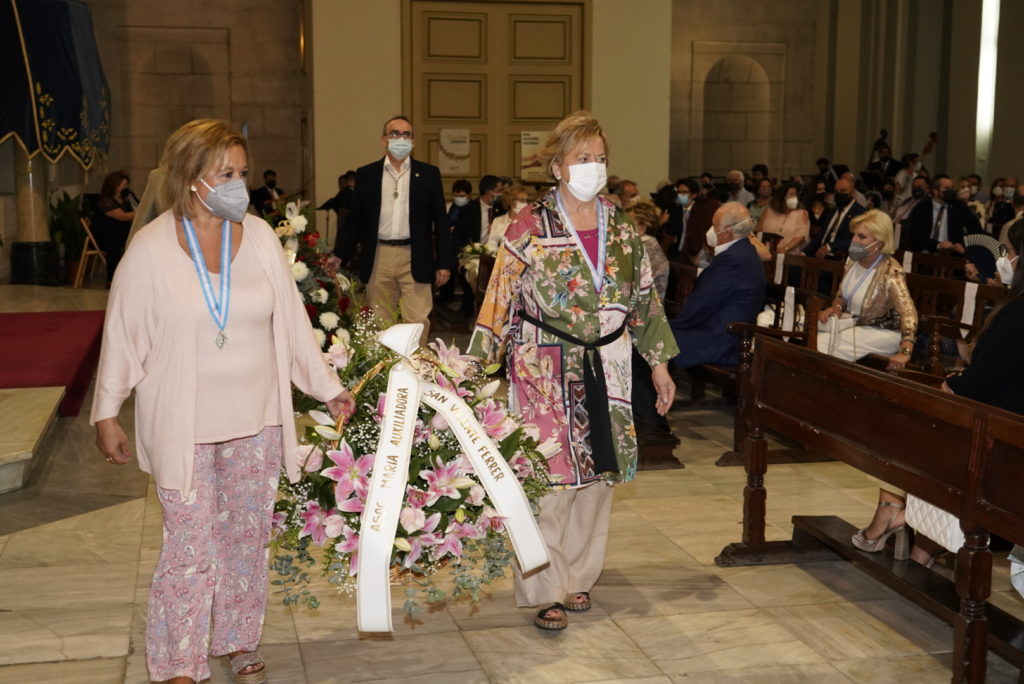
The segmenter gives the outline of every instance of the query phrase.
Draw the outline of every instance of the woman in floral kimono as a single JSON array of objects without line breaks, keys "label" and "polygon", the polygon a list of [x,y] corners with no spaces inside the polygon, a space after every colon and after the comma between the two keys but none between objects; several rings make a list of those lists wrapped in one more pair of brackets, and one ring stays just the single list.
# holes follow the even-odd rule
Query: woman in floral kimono
[{"label": "woman in floral kimono", "polygon": [[549,464],[555,491],[542,500],[539,522],[551,560],[550,566],[525,578],[516,573],[516,599],[519,606],[551,605],[539,611],[534,621],[541,629],[564,629],[568,611],[586,611],[591,605],[589,593],[603,567],[612,495],[611,484],[633,480],[636,474],[637,446],[630,402],[633,343],[652,367],[660,414],[666,413],[676,392],[666,364],[678,351],[653,284],[650,264],[640,238],[626,213],[598,194],[606,183],[606,142],[598,122],[587,113],[579,111],[563,120],[549,137],[541,159],[559,184],[518,215],[504,236],[469,351],[493,362],[505,344],[512,407],[552,446]]}]

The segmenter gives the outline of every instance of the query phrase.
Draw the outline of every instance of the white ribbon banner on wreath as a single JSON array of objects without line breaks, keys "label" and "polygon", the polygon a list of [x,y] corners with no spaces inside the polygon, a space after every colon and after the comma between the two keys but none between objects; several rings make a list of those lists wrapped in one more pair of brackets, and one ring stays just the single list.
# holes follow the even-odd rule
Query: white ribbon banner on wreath
[{"label": "white ribbon banner on wreath", "polygon": [[[357,573],[357,626],[362,632],[391,632],[390,568],[398,522],[407,484],[408,469],[419,405],[422,401],[436,410],[446,419],[471,463],[497,514],[502,517],[522,572],[527,573],[549,562],[545,545],[527,499],[514,473],[476,418],[473,409],[455,394],[420,379],[408,362],[400,361],[389,373],[383,419],[365,508],[361,518]],[[378,341],[407,358],[417,349],[422,324],[398,324],[380,334]]]}]

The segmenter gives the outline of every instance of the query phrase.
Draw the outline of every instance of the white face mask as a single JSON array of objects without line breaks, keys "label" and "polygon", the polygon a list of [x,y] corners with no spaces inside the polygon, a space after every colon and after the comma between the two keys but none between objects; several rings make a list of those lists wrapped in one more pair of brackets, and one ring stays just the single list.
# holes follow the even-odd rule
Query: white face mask
[{"label": "white face mask", "polygon": [[1011,260],[1005,255],[998,258],[996,262],[996,268],[1001,281],[1006,285],[1011,285],[1014,277],[1014,269],[1013,262],[1017,261],[1019,255]]},{"label": "white face mask", "polygon": [[469,196],[453,196],[453,203],[457,206],[462,207],[467,205],[469,201]]},{"label": "white face mask", "polygon": [[413,148],[413,143],[411,140],[404,138],[390,138],[387,143],[388,150],[391,155],[397,159],[402,160],[409,156]]},{"label": "white face mask", "polygon": [[718,245],[718,234],[715,227],[713,225],[706,231],[706,240],[709,246],[714,250]]},{"label": "white face mask", "polygon": [[787,197],[786,200],[786,206],[788,209],[793,210],[797,208],[800,200],[796,197]]},{"label": "white face mask", "polygon": [[1007,187],[1004,186],[1003,191],[1003,195],[1005,199],[1011,199],[1015,196],[1016,188],[1011,186]]},{"label": "white face mask", "polygon": [[969,187],[970,193],[972,197],[978,194],[979,188],[977,185],[970,185]]},{"label": "white face mask", "polygon": [[606,164],[598,162],[591,162],[568,166],[570,178],[567,184],[569,190],[580,202],[588,202],[594,199],[607,182],[607,169]]},{"label": "white face mask", "polygon": [[992,189],[991,193],[993,197],[1002,197],[1004,193],[1003,187],[997,186]]}]

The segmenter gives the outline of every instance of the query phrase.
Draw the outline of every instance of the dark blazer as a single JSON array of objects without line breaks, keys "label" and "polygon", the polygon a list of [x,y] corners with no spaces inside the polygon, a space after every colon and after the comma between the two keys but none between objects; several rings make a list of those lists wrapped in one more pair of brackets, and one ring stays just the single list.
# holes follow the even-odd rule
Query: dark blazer
[{"label": "dark blazer", "polygon": [[[931,235],[934,227],[933,216],[933,200],[929,198],[920,202],[910,213],[907,220],[907,225],[910,231],[911,250],[917,252],[929,251],[933,253],[937,251],[938,241],[932,239]],[[963,201],[957,200],[952,204],[946,206],[946,219],[949,242],[963,245],[965,234],[980,232],[981,226],[976,216]]]},{"label": "dark blazer", "polygon": [[[481,202],[478,198],[471,201],[459,210],[454,232],[454,246],[456,253],[468,244],[480,241],[481,225]],[[499,209],[495,204],[493,218],[496,218],[506,212]]]},{"label": "dark blazer", "polygon": [[[413,159],[411,163],[409,185],[409,216],[411,247],[411,271],[415,282],[430,283],[435,280],[435,271],[442,269],[453,271],[454,258],[439,168]],[[377,246],[384,158],[356,170],[356,184],[350,212],[340,232],[336,254],[347,266],[359,245],[361,249],[359,275],[363,282],[369,282]]]},{"label": "dark blazer", "polygon": [[673,360],[676,365],[685,368],[704,363],[734,365],[739,362],[739,337],[728,332],[726,326],[737,321],[753,323],[764,304],[766,281],[764,268],[753,245],[745,238],[739,240],[724,252],[715,256],[708,267],[701,273],[678,315],[670,321],[680,352]]},{"label": "dark blazer", "polygon": [[[720,208],[721,202],[716,198],[709,196],[697,197],[691,204],[685,232],[683,232],[684,209],[677,204],[669,211],[669,219],[665,230],[676,238],[669,250],[669,258],[673,261],[679,261],[689,264],[696,264],[699,256],[706,246],[706,230],[711,226],[714,213]],[[682,240],[682,249],[680,249],[680,240]]]},{"label": "dark blazer", "polygon": [[[830,244],[833,253],[846,252],[852,240],[852,234],[849,228],[850,220],[868,210],[853,199],[850,208],[839,224],[835,231]],[[823,215],[822,222],[824,227],[818,235],[811,239],[810,243],[804,248],[804,254],[813,257],[822,245],[833,219],[840,210],[838,207],[833,207]]]},{"label": "dark blazer", "polygon": [[250,196],[250,201],[252,205],[261,216],[265,214],[271,210],[273,198],[270,189],[265,186],[261,186],[252,192]]}]

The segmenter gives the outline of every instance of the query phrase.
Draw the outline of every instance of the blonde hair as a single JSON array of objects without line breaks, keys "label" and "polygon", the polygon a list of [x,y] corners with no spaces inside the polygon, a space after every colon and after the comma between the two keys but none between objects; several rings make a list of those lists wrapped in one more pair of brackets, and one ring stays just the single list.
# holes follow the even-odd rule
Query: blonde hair
[{"label": "blonde hair", "polygon": [[198,119],[185,124],[172,134],[167,141],[160,165],[165,170],[165,179],[160,191],[160,198],[163,205],[173,210],[176,217],[188,216],[190,212],[191,196],[191,186],[221,163],[230,148],[237,145],[242,147],[251,166],[246,139],[226,121],[215,119]]},{"label": "blonde hair", "polygon": [[882,253],[891,255],[895,250],[892,220],[887,214],[877,209],[873,209],[852,219],[850,223],[851,234],[856,227],[863,225],[872,238],[882,243]]},{"label": "blonde hair", "polygon": [[514,184],[506,187],[501,194],[501,201],[506,210],[511,208],[519,194],[526,194],[529,202],[529,193],[526,187],[522,185]]},{"label": "blonde hair", "polygon": [[661,219],[661,210],[656,206],[654,202],[648,199],[636,198],[627,205],[626,210],[633,218],[636,224],[638,231],[645,232],[648,230],[654,230],[659,227]]},{"label": "blonde hair", "polygon": [[566,155],[583,142],[599,136],[604,143],[606,156],[608,152],[608,144],[600,124],[589,112],[580,110],[569,115],[559,123],[549,136],[544,147],[539,154],[541,162],[550,176],[554,177],[552,169],[553,164],[561,162]]}]

